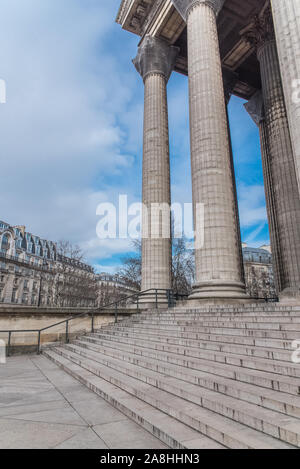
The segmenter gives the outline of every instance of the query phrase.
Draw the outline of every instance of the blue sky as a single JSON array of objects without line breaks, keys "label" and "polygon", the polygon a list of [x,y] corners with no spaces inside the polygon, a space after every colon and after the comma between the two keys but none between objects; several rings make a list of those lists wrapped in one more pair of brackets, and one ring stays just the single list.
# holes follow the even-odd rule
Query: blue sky
[{"label": "blue sky", "polygon": [[[130,250],[130,240],[99,240],[96,235],[96,206],[102,202],[117,202],[119,194],[127,194],[130,202],[139,201],[141,192],[142,136],[143,106],[143,84],[131,62],[136,54],[139,38],[123,30],[114,22],[120,0],[0,0],[0,77],[7,82],[7,104],[0,106],[1,171],[0,176],[0,218],[14,225],[24,224],[33,233],[52,240],[67,239],[82,246],[88,260],[100,270],[112,272],[119,266],[123,255]],[[229,108],[238,188],[243,240],[255,247],[268,242],[268,237],[258,130],[247,114],[240,99],[232,98]],[[173,73],[168,86],[173,201],[185,203],[191,201],[188,113],[188,85],[186,77]]]}]

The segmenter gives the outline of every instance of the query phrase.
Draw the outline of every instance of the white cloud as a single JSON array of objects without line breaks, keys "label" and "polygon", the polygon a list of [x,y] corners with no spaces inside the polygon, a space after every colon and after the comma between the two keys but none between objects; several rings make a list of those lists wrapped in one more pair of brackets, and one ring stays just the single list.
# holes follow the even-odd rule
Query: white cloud
[{"label": "white cloud", "polygon": [[[121,177],[130,170],[135,161],[132,150],[137,148],[141,140],[140,133],[131,132],[130,141],[127,148],[127,128],[133,129],[137,106],[134,100],[136,72],[130,73],[130,59],[123,68],[124,50],[118,49],[112,55],[113,36],[120,28],[114,21],[119,4],[118,0],[101,1],[95,0],[25,0],[2,0],[0,15],[0,52],[1,74],[7,83],[7,104],[0,107],[1,170],[0,175],[0,217],[12,224],[26,224],[29,230],[37,234],[54,240],[66,238],[87,248],[88,257],[107,257],[109,253],[117,251],[117,246],[99,246],[99,250],[93,247],[97,220],[96,207],[101,201],[116,197],[113,176]],[[129,194],[133,193],[132,182],[127,178],[123,185]],[[124,112],[132,121],[120,119]],[[132,43],[137,44],[138,38],[132,37]]]},{"label": "white cloud", "polygon": [[[103,266],[111,258],[131,249],[130,240],[99,240],[96,236],[96,206],[105,201],[117,203],[119,193],[128,195],[130,203],[139,200],[141,184],[143,109],[143,84],[130,61],[135,55],[139,38],[122,30],[114,21],[121,0],[2,0],[0,8],[0,77],[7,82],[7,104],[0,106],[1,169],[0,174],[0,218],[12,224],[25,224],[29,230],[40,236],[54,240],[64,238],[81,245],[86,252],[87,257],[104,270],[114,271],[115,267]],[[191,202],[191,185],[188,116],[188,78],[173,74],[169,86],[169,106],[173,202]],[[240,208],[243,227],[253,227],[266,221],[263,188],[258,185],[252,187],[241,187]],[[247,129],[245,116],[245,139],[256,130]]]},{"label": "white cloud", "polygon": [[261,226],[261,224],[265,225],[267,222],[267,215],[265,203],[265,196],[264,187],[261,185],[255,185],[251,186],[241,185],[239,191],[239,206],[241,222],[241,227],[251,227],[257,225]]}]

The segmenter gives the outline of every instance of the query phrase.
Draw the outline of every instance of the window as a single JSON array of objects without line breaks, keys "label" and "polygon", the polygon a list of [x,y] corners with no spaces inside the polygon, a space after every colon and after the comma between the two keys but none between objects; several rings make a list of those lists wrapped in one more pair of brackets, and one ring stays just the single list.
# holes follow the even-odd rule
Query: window
[{"label": "window", "polygon": [[17,303],[17,292],[15,289],[12,294],[12,301],[13,303]]},{"label": "window", "polygon": [[6,251],[9,250],[10,246],[10,237],[6,234],[4,234],[2,238],[1,249]]}]

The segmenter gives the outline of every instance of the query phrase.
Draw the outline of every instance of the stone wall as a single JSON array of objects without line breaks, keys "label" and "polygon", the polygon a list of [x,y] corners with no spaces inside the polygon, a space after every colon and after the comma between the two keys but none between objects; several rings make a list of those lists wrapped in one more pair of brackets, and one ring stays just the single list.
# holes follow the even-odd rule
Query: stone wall
[{"label": "stone wall", "polygon": [[[9,306],[0,308],[0,331],[6,331],[10,330],[15,331],[25,330],[29,332],[14,332],[11,337],[11,346],[10,350],[11,354],[36,353],[38,340],[38,332],[30,332],[41,329],[65,320],[76,315],[80,316],[85,310],[58,309],[50,308],[18,307]],[[91,316],[84,316],[72,320],[69,324],[69,334],[70,340],[78,336],[91,331]],[[45,331],[41,335],[41,343],[44,345],[60,341],[64,342],[66,337],[66,325],[65,323]],[[108,324],[113,323],[115,319],[113,310],[108,310],[95,314],[94,325],[96,330]],[[137,310],[124,310],[119,312],[118,315],[120,321],[136,311]],[[8,342],[8,333],[0,332],[0,340],[4,340],[7,346]]]}]

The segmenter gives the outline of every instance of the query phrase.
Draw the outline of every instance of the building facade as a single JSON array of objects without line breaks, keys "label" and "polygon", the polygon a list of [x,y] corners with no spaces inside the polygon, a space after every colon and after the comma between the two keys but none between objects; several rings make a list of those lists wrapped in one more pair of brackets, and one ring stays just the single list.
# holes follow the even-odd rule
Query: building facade
[{"label": "building facade", "polygon": [[[137,54],[133,62],[144,83],[145,92],[144,111],[143,188],[143,204],[148,208],[142,224],[143,239],[142,248],[142,289],[171,288],[171,240],[159,235],[170,222],[170,216],[167,212],[154,225],[157,235],[152,236],[151,210],[158,205],[170,206],[170,173],[167,86],[172,71],[187,75],[189,83],[192,186],[194,212],[196,281],[190,299],[196,302],[247,302],[249,298],[246,290],[232,149],[227,107],[232,94],[247,100],[246,109],[259,128],[261,139],[261,147],[275,280],[280,299],[300,301],[300,108],[299,88],[300,66],[299,48],[300,26],[300,1],[294,0],[122,0],[117,19],[122,28],[141,37]],[[204,206],[204,223],[199,208]]]},{"label": "building facade", "polygon": [[277,296],[274,275],[272,256],[270,246],[263,246],[260,248],[253,248],[249,247],[245,244],[243,244],[243,255],[245,275],[246,293],[252,298],[263,299],[273,301],[277,300]]},{"label": "building facade", "polygon": [[96,275],[97,285],[97,306],[100,307],[121,299],[121,298],[128,297],[138,292],[131,286],[130,286],[125,282],[120,279],[118,275],[111,275],[107,273],[103,273]]},{"label": "building facade", "polygon": [[12,304],[42,306],[59,306],[63,307],[76,306],[94,306],[96,296],[91,287],[94,279],[93,269],[88,265],[73,259],[63,256],[58,252],[56,243],[46,240],[27,232],[24,226],[12,226],[0,220],[0,303],[5,304]]}]

